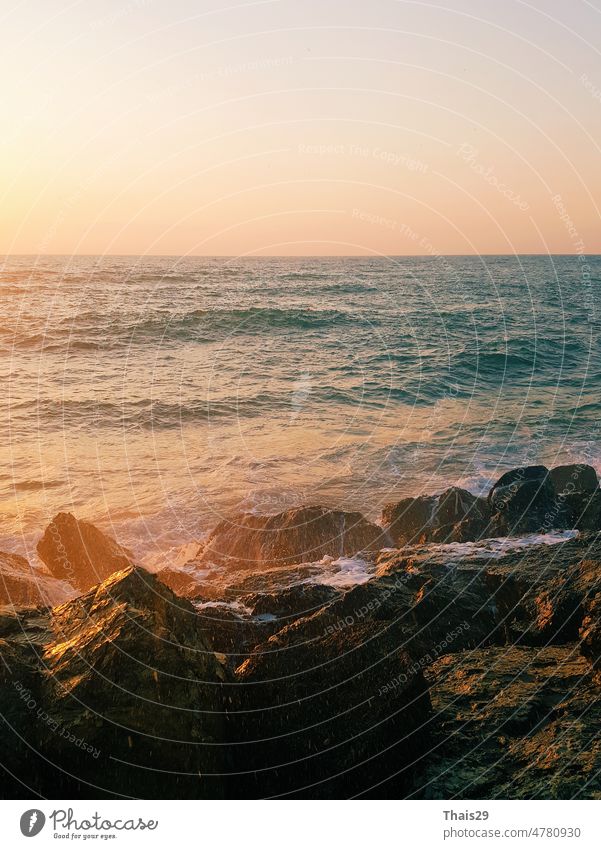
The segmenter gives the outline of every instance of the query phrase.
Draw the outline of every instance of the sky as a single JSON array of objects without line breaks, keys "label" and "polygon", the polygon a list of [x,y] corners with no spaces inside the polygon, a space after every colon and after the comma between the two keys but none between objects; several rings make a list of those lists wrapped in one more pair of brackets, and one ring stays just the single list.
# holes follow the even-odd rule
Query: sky
[{"label": "sky", "polygon": [[601,0],[535,0],[408,2],[401,0],[270,0],[237,3],[230,0],[5,0],[0,10],[2,49],[0,56],[0,254],[263,255],[601,253]]}]

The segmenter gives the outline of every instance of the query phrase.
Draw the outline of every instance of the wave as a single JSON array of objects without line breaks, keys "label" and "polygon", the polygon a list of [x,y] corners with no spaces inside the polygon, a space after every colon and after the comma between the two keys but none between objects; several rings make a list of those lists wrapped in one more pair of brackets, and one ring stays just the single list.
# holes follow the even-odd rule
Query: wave
[{"label": "wave", "polygon": [[229,336],[243,336],[266,335],[278,330],[299,331],[358,325],[365,323],[363,317],[349,312],[327,309],[260,307],[227,309],[196,309],[186,312],[160,311],[143,318],[123,316],[119,314],[101,314],[95,311],[88,311],[60,319],[56,324],[37,331],[14,329],[8,327],[0,328],[0,338],[4,349],[37,349],[52,352],[72,350],[95,350],[143,344],[162,344],[170,342],[206,342],[219,341]]}]

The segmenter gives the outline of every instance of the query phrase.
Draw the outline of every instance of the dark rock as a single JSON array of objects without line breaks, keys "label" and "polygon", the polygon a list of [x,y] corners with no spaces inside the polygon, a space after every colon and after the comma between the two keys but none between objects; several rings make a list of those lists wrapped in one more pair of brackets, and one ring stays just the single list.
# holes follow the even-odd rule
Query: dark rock
[{"label": "dark rock", "polygon": [[411,659],[403,649],[403,632],[390,623],[381,623],[379,630],[364,622],[328,632],[328,618],[319,612],[278,632],[237,670],[237,684],[231,695],[230,736],[233,757],[237,758],[239,776],[233,780],[231,794],[240,797],[274,795],[302,798],[345,798],[362,794],[403,796],[415,757],[427,747],[427,738],[420,730],[430,708],[422,670],[413,668]]},{"label": "dark rock", "polygon": [[466,490],[456,487],[451,487],[438,496],[422,496],[415,498],[406,498],[395,504],[389,504],[383,509],[382,522],[390,534],[395,545],[407,545],[430,542],[460,542],[480,539],[487,531],[489,519],[489,507],[486,500],[475,496]]},{"label": "dark rock", "polygon": [[43,647],[50,637],[49,608],[11,608],[0,610],[0,717],[2,728],[0,735],[0,793],[2,798],[20,798],[41,795],[50,789],[41,776],[54,772],[52,765],[47,766],[39,752],[39,738],[43,725],[37,714],[42,702],[41,695],[42,678],[40,670],[40,658],[44,651]]},{"label": "dark rock", "polygon": [[[299,618],[310,613],[341,596],[341,592],[333,587],[317,584],[299,584],[283,590],[266,593],[253,593],[241,598],[240,601],[251,609],[254,616],[272,616],[278,620]],[[286,623],[280,621],[280,627]]]},{"label": "dark rock", "polygon": [[584,532],[592,532],[601,530],[601,492],[590,493],[588,492],[571,492],[557,497],[563,505],[567,516],[566,522],[569,527],[577,529]]},{"label": "dark rock", "polygon": [[211,606],[203,606],[198,611],[199,628],[207,643],[218,656],[221,662],[230,670],[234,669],[245,660],[256,646],[270,637],[279,627],[276,620],[255,618],[246,613],[239,613],[226,603],[211,603]]},{"label": "dark rock", "polygon": [[230,566],[239,569],[252,569],[262,566],[282,566],[319,560],[327,555],[335,558],[345,555],[353,555],[360,551],[375,550],[384,546],[389,541],[381,528],[371,523],[359,513],[350,513],[319,507],[301,507],[270,516],[261,516],[246,514],[221,522],[215,529],[199,553],[199,561]]},{"label": "dark rock", "polygon": [[202,635],[195,610],[187,601],[178,598],[146,571],[130,569],[115,574],[83,596],[54,609],[49,625],[52,634],[47,638],[33,689],[35,702],[39,708],[33,742],[42,762],[37,776],[46,794],[82,798],[127,795],[150,798],[202,798],[222,795],[223,751],[217,744],[222,740],[221,686],[228,674]]},{"label": "dark rock", "polygon": [[507,536],[565,528],[566,524],[561,505],[556,498],[556,493],[548,469],[543,466],[532,466],[512,470],[502,475],[490,490],[488,497],[491,513],[491,524],[495,529],[495,536]]},{"label": "dark rock", "polygon": [[85,591],[107,578],[113,573],[132,565],[133,558],[130,552],[124,548],[89,522],[77,520],[71,513],[59,513],[51,522],[37,545],[37,551],[41,559],[55,577],[67,581],[79,589]]},{"label": "dark rock", "polygon": [[586,600],[598,590],[601,579],[601,538],[595,536],[590,538],[577,539],[551,546],[534,546],[504,557],[498,561],[489,563],[486,569],[486,580],[494,594],[499,620],[505,631],[507,642],[537,646],[561,643],[577,640]]},{"label": "dark rock", "polygon": [[560,647],[533,648],[519,647],[498,647],[443,657],[428,672],[432,698],[431,749],[420,770],[416,768],[413,797],[432,799],[544,799],[601,798],[601,743],[598,732],[601,715],[601,701],[586,661],[578,653],[577,643]]},{"label": "dark rock", "polygon": [[599,482],[596,471],[592,466],[584,464],[572,464],[554,467],[550,471],[549,476],[557,494],[578,492],[591,494],[595,492],[599,489]]}]

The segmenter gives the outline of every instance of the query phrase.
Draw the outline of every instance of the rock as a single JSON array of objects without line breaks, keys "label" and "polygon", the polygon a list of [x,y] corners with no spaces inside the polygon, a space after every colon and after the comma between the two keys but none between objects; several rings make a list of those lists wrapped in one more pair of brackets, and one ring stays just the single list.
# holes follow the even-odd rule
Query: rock
[{"label": "rock", "polygon": [[157,579],[170,589],[177,595],[181,597],[191,599],[197,597],[203,588],[203,584],[198,581],[192,573],[180,568],[165,567],[155,573]]},{"label": "rock", "polygon": [[11,608],[0,610],[0,715],[2,719],[2,732],[0,736],[0,794],[2,798],[23,798],[24,793],[37,796],[50,791],[51,781],[46,784],[42,776],[50,773],[53,778],[56,772],[52,764],[47,765],[39,751],[39,737],[45,727],[37,712],[41,709],[41,695],[42,677],[40,669],[40,660],[44,645],[50,637],[49,621],[50,615],[48,608]]},{"label": "rock", "polygon": [[283,566],[321,560],[326,554],[336,558],[344,555],[353,555],[360,551],[378,549],[387,543],[388,539],[382,529],[366,520],[360,513],[349,513],[321,507],[301,507],[270,516],[244,514],[222,522],[217,526],[199,552],[199,562],[224,565],[238,569],[253,569],[266,566]]},{"label": "rock", "polygon": [[572,464],[553,467],[548,474],[557,494],[576,492],[594,494],[599,488],[599,482],[596,471],[592,466],[584,464]]},{"label": "rock", "polygon": [[241,598],[241,602],[250,608],[254,616],[270,616],[280,621],[280,627],[285,623],[280,620],[300,618],[312,613],[317,609],[332,601],[341,597],[341,592],[333,587],[317,584],[299,584],[280,591],[261,593],[253,593]]},{"label": "rock", "polygon": [[565,528],[566,524],[548,469],[544,466],[531,466],[508,471],[494,484],[487,496],[491,512],[491,525],[495,528],[494,536],[507,536]]},{"label": "rock", "polygon": [[319,612],[280,631],[237,669],[236,686],[231,695],[230,738],[239,776],[232,776],[232,795],[239,797],[282,796],[300,798],[346,798],[360,794],[403,796],[415,758],[427,747],[427,738],[419,731],[429,711],[429,699],[422,672],[412,668],[411,660],[403,649],[403,633],[391,623],[380,623],[379,630],[364,622],[330,633],[324,627],[329,620]]},{"label": "rock", "polygon": [[59,513],[51,522],[37,545],[37,551],[41,559],[56,578],[67,581],[75,587],[85,592],[112,574],[133,564],[132,554],[89,522],[78,520],[70,513]]},{"label": "rock", "polygon": [[479,539],[486,533],[489,517],[489,508],[486,500],[475,496],[466,490],[456,487],[452,487],[437,496],[420,496],[416,498],[406,498],[397,503],[385,506],[382,516],[382,523],[392,537],[394,544],[399,546],[430,542],[461,542]]},{"label": "rock", "polygon": [[507,646],[465,652],[440,658],[427,673],[432,687],[431,751],[416,773],[412,796],[430,799],[544,799],[601,798],[601,743],[598,732],[601,715],[601,701],[586,660],[579,655],[577,643],[559,647],[532,648]]},{"label": "rock", "polygon": [[[52,623],[54,638],[43,655],[47,671],[46,698],[51,718],[71,729],[84,740],[88,750],[69,748],[55,736],[48,738],[46,750],[51,759],[59,758],[81,782],[89,781],[112,794],[132,792],[149,799],[160,796],[203,798],[222,796],[222,752],[217,744],[222,740],[221,686],[227,674],[199,629],[198,616],[192,605],[176,596],[145,570],[129,568],[114,575],[81,597],[54,610]],[[163,775],[152,767],[167,768],[171,771],[168,786]]]},{"label": "rock", "polygon": [[233,670],[245,660],[256,646],[269,638],[279,627],[276,620],[253,617],[247,612],[237,612],[232,604],[212,602],[198,608],[198,620],[200,630],[207,643],[220,658],[229,670]]},{"label": "rock", "polygon": [[550,477],[553,483],[557,494],[556,503],[565,516],[565,526],[585,531],[595,531],[601,529],[601,495],[597,473],[593,467],[583,464],[576,464],[557,467],[551,470]]},{"label": "rock", "polygon": [[592,665],[596,675],[599,679],[599,674],[601,670],[601,592],[597,592],[587,601],[579,634],[581,642],[581,652],[589,661]]},{"label": "rock", "polygon": [[52,610],[40,620],[40,612],[27,612],[11,624],[10,616],[0,617],[0,645],[10,668],[10,680],[0,692],[0,703],[4,715],[21,715],[26,759],[15,774],[21,781],[25,775],[39,794],[74,798],[134,796],[145,798],[206,798],[223,795],[223,749],[222,684],[228,674],[202,634],[194,607],[176,596],[146,571],[130,568],[116,574],[81,597]]},{"label": "rock", "polygon": [[601,538],[596,535],[549,546],[533,546],[489,563],[485,568],[486,580],[494,596],[499,618],[503,625],[507,642],[537,646],[562,643],[577,640],[586,602],[599,588],[601,577]]},{"label": "rock", "polygon": [[49,605],[62,602],[75,594],[71,587],[38,569],[33,568],[25,558],[15,554],[0,552],[0,605],[24,606],[37,605]]}]

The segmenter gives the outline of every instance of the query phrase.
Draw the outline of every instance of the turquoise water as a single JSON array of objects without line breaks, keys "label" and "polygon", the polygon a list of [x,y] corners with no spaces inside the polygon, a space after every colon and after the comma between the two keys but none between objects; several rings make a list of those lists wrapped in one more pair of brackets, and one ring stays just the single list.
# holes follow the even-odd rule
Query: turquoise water
[{"label": "turquoise water", "polygon": [[321,502],[378,515],[383,504],[401,495],[436,492],[453,483],[479,492],[504,470],[529,462],[585,460],[601,469],[601,355],[599,337],[601,258],[529,257],[465,258],[225,258],[13,257],[0,263],[0,373],[2,377],[0,461],[1,537],[7,545],[29,543],[59,508],[96,521],[146,555],[199,536],[223,516],[237,510],[275,511],[301,502]]}]

